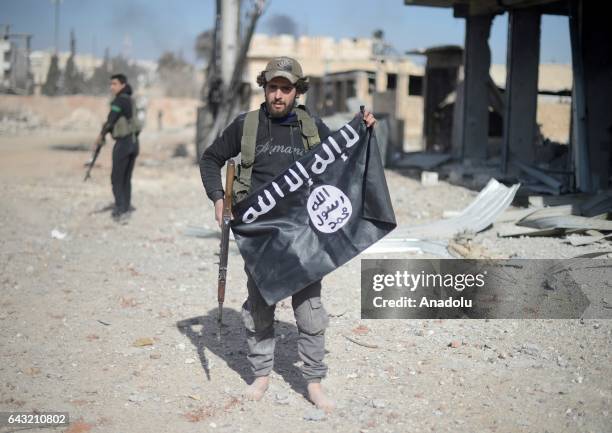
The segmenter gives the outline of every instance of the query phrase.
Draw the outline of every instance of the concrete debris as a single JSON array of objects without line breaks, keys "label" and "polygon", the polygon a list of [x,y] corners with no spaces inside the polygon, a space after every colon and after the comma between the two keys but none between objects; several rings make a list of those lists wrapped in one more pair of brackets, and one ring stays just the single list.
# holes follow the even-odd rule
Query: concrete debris
[{"label": "concrete debris", "polygon": [[386,403],[384,400],[380,399],[373,399],[368,402],[368,405],[373,408],[378,409],[382,409],[386,407]]},{"label": "concrete debris", "polygon": [[566,205],[571,205],[577,209],[579,209],[581,205],[590,198],[584,193],[578,193],[576,194],[565,194],[557,196],[545,195],[530,195],[526,197],[527,203],[528,206],[537,208],[552,207]]},{"label": "concrete debris", "polygon": [[62,240],[66,238],[67,234],[68,233],[63,232],[56,228],[54,228],[51,232],[51,237],[54,239]]},{"label": "concrete debris", "polygon": [[128,400],[131,402],[138,403],[142,403],[150,400],[159,401],[159,397],[149,393],[144,392],[146,393],[134,393],[129,396]]},{"label": "concrete debris", "polygon": [[522,227],[514,225],[509,227],[498,229],[498,233],[497,233],[499,237],[510,237],[533,236],[555,236],[563,234],[564,230],[562,229],[538,229]]},{"label": "concrete debris", "polygon": [[470,241],[466,241],[452,240],[448,246],[448,250],[451,255],[456,258],[471,259],[489,259],[494,258],[491,252],[487,251],[482,245],[476,244]]},{"label": "concrete debris", "polygon": [[[256,404],[243,400],[246,348],[240,310],[245,295],[245,273],[233,241],[228,271],[223,337],[217,342],[218,229],[211,204],[194,184],[194,172],[187,158],[169,159],[176,143],[189,143],[194,130],[173,130],[175,111],[168,109],[164,115],[164,131],[156,135],[146,128],[139,159],[162,162],[138,167],[133,186],[137,208],[128,230],[116,227],[104,213],[89,215],[93,210],[110,213],[111,190],[108,180],[84,188],[69,172],[81,174],[81,153],[49,150],[51,144],[79,145],[92,135],[47,131],[6,139],[3,145],[2,268],[3,292],[0,320],[3,331],[2,370],[7,379],[0,399],[9,410],[53,407],[58,397],[75,418],[67,431],[174,431],[178,430],[233,432],[241,425],[253,433],[277,430],[284,425],[303,431],[421,431],[425,430],[482,431],[492,427],[483,417],[469,418],[474,409],[510,421],[509,431],[529,422],[532,431],[608,431],[611,410],[605,405],[609,397],[609,339],[612,332],[612,280],[600,260],[572,266],[581,268],[556,274],[533,266],[518,272],[517,282],[500,279],[510,270],[503,268],[494,282],[504,283],[507,317],[530,314],[542,317],[578,317],[579,308],[586,308],[580,320],[369,320],[367,336],[351,332],[361,323],[361,298],[354,293],[361,283],[361,261],[353,260],[326,276],[325,306],[332,315],[326,355],[332,368],[328,382],[339,408],[332,415],[304,414],[315,409],[305,398],[296,349],[297,330],[290,303],[277,309],[276,372],[264,401]],[[389,258],[442,257],[451,257],[447,246],[454,241],[468,249],[483,247],[496,254],[527,259],[559,259],[594,250],[612,250],[606,239],[579,249],[559,238],[498,239],[493,229],[475,234],[470,244],[450,236],[435,241],[414,234],[390,242],[397,250],[408,247],[428,255],[388,254]],[[464,210],[475,198],[476,192],[441,181],[434,189],[423,188],[418,180],[391,170],[386,174],[401,229],[437,219],[446,210]],[[111,148],[105,148],[100,176],[110,173]],[[539,357],[519,351],[524,343],[537,344]],[[132,408],[148,416],[138,423],[124,414]],[[524,217],[500,212],[494,222],[508,218],[511,224]],[[49,228],[68,233],[63,241],[51,238]],[[101,99],[100,123],[109,107],[107,97]],[[132,345],[138,338],[148,337],[140,347]],[[476,401],[471,408],[456,402]],[[44,154],[44,170],[36,163]],[[563,287],[566,276],[576,282]]]},{"label": "concrete debris", "polygon": [[278,392],[275,396],[275,404],[282,405],[289,405],[290,403],[289,395],[286,393],[282,392]]},{"label": "concrete debris", "polygon": [[26,131],[32,131],[47,126],[45,122],[40,117],[28,110],[24,110],[20,112],[14,111],[4,111],[0,112],[0,135],[12,135]]},{"label": "concrete debris", "polygon": [[451,159],[451,155],[447,154],[431,153],[416,152],[403,155],[401,158],[394,162],[394,167],[403,168],[412,168],[410,167],[419,168],[425,170],[430,170],[438,166],[443,164]]},{"label": "concrete debris", "polygon": [[566,188],[564,184],[553,177],[544,173],[542,171],[532,167],[517,160],[512,160],[511,164],[515,166],[528,175],[541,182],[548,187],[547,191],[550,190],[553,194],[557,195],[566,190]]},{"label": "concrete debris", "polygon": [[154,341],[152,338],[146,337],[142,337],[144,338],[139,338],[133,342],[133,346],[136,347],[143,347],[150,346],[154,345]]},{"label": "concrete debris", "polygon": [[321,421],[325,419],[326,415],[324,411],[319,409],[313,409],[315,410],[310,410],[305,413],[303,417],[305,421]]},{"label": "concrete debris", "polygon": [[589,259],[596,258],[609,255],[612,254],[612,250],[608,250],[606,251],[600,251],[587,253],[572,257],[573,259],[582,258]]},{"label": "concrete debris", "polygon": [[439,185],[438,184],[438,173],[436,172],[426,171],[422,171],[421,174],[421,184],[426,187]]},{"label": "concrete debris", "polygon": [[591,244],[610,237],[597,231],[612,231],[612,221],[601,218],[607,214],[589,217],[574,214],[581,211],[575,204],[567,204],[567,205],[555,206],[534,210],[524,215],[516,222],[514,226],[507,227],[503,227],[498,230],[498,236],[503,237],[528,236],[558,236],[566,233],[587,232],[590,236],[574,236],[568,239],[571,244],[575,246],[581,246]]},{"label": "concrete debris", "polygon": [[612,212],[612,191],[605,191],[607,192],[600,193],[587,200],[580,205],[581,214],[582,216],[591,217],[608,213]]},{"label": "concrete debris", "polygon": [[595,230],[587,230],[585,235],[574,234],[567,236],[566,241],[575,246],[580,246],[589,245],[603,240],[612,238],[612,234],[605,235]]},{"label": "concrete debris", "polygon": [[545,217],[534,217],[532,214],[517,222],[517,225],[537,229],[578,229],[585,230],[592,229],[597,230],[612,231],[612,221],[599,219],[593,217],[589,218],[575,215],[564,215]]},{"label": "concrete debris", "polygon": [[530,343],[526,343],[524,344],[523,344],[519,351],[522,353],[535,357],[536,357],[540,356],[541,350],[539,346],[535,344]]}]

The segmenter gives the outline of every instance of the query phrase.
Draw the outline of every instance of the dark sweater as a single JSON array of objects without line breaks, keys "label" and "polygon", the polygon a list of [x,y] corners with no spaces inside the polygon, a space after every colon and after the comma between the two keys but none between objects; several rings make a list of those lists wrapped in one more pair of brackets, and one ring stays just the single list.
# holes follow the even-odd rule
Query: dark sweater
[{"label": "dark sweater", "polygon": [[127,120],[132,118],[132,104],[131,100],[132,90],[130,85],[126,83],[125,87],[115,96],[111,103],[111,108],[106,121],[102,127],[101,134],[104,137],[107,133],[111,133],[116,123],[121,116],[125,116]]},{"label": "dark sweater", "polygon": [[[259,109],[259,123],[257,133],[255,156],[252,173],[251,184],[252,191],[270,181],[306,153],[304,147],[297,117],[294,113],[290,113],[287,117],[280,119],[273,118],[268,115],[264,102]],[[200,161],[200,169],[202,181],[208,197],[214,202],[224,196],[220,170],[228,159],[235,157],[240,153],[243,125],[247,113],[238,116],[223,132],[203,154]],[[330,129],[318,118],[313,116],[321,141],[330,136]]]}]

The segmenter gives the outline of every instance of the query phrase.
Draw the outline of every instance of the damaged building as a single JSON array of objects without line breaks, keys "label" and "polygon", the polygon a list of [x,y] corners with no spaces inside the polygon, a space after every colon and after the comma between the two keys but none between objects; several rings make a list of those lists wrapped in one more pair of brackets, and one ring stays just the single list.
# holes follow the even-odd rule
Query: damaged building
[{"label": "damaged building", "polygon": [[0,92],[4,93],[21,94],[31,94],[33,87],[33,79],[30,66],[30,57],[32,35],[25,33],[18,33],[12,32],[10,25],[4,25],[0,42]]},{"label": "damaged building", "polygon": [[[567,192],[595,193],[609,188],[611,171],[612,116],[609,109],[609,101],[612,96],[612,55],[605,41],[610,40],[612,31],[597,12],[595,3],[581,0],[405,0],[405,6],[426,6],[452,9],[454,16],[465,20],[465,47],[443,47],[421,53],[428,57],[423,85],[424,99],[424,134],[427,151],[444,152],[470,166],[495,165],[501,173],[500,178],[527,179],[526,183],[533,191],[556,194]],[[541,17],[546,14],[567,16],[572,52],[572,89],[555,88],[539,90]],[[537,121],[539,95],[571,99],[571,121],[567,145],[555,146],[541,136]],[[491,77],[491,55],[488,41],[493,17],[508,13],[508,48],[503,89]]]}]

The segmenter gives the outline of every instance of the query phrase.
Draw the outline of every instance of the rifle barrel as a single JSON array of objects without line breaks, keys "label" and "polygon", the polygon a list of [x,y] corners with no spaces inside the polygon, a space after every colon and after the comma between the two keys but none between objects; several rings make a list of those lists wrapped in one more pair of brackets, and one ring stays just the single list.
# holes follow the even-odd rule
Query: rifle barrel
[{"label": "rifle barrel", "polygon": [[102,146],[101,144],[96,146],[96,148],[93,153],[92,157],[87,169],[84,179],[84,181],[86,181],[91,177],[90,174],[93,167],[94,166],[100,152]]},{"label": "rifle barrel", "polygon": [[230,233],[230,223],[232,215],[232,205],[233,185],[235,170],[235,163],[233,159],[229,159],[226,172],[226,185],[224,197],[223,217],[222,218],[220,253],[219,264],[218,291],[218,322],[219,328],[217,337],[220,341],[222,321],[222,311],[225,295],[227,270],[229,241]]}]

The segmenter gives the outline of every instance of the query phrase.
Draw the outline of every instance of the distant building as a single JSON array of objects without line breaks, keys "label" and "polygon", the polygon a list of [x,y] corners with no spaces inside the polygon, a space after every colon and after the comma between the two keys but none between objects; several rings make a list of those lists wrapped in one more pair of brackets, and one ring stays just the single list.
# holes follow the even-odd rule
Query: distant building
[{"label": "distant building", "polygon": [[[269,60],[278,56],[292,56],[300,62],[305,73],[310,77],[311,87],[305,98],[309,108],[319,115],[328,115],[349,110],[346,99],[351,98],[374,110],[389,113],[403,121],[403,137],[405,141],[412,142],[418,147],[421,128],[420,122],[421,112],[419,97],[409,99],[409,88],[410,76],[417,82],[423,74],[423,67],[414,63],[405,57],[380,55],[375,53],[376,42],[373,38],[335,39],[330,37],[312,36],[304,36],[296,38],[290,35],[270,36],[256,33],[253,37],[247,59],[245,81],[255,83],[257,75],[264,69]],[[256,88],[252,94],[251,109],[258,107],[263,98],[263,89]]]},{"label": "distant building", "polygon": [[29,94],[32,90],[32,79],[30,70],[29,57],[31,35],[19,33],[10,33],[10,26],[5,26],[0,41],[0,92],[20,94]]},{"label": "distant building", "polygon": [[[612,124],[609,107],[612,96],[612,59],[608,41],[612,39],[612,30],[608,17],[595,2],[583,0],[404,0],[405,5],[411,7],[419,6],[448,8],[448,12],[465,23],[465,36],[461,83],[456,92],[451,151],[454,156],[471,164],[484,164],[499,154],[499,167],[506,176],[531,176],[530,182],[535,191],[556,194],[566,191],[595,193],[609,188],[612,170]],[[565,16],[569,27],[572,64],[571,69],[555,65],[540,65],[540,51],[543,15]],[[551,111],[553,121],[564,116],[563,123],[570,126],[564,132],[569,146],[555,148],[551,155],[540,135],[541,110],[543,98],[556,100],[565,105],[563,110]],[[494,16],[507,14],[508,25],[506,68],[491,68],[490,34]],[[500,142],[492,147],[489,138],[491,94],[490,90],[491,74],[497,86],[503,81],[503,129]],[[540,163],[549,164],[542,169]],[[571,105],[565,101],[571,97]]]},{"label": "distant building", "polygon": [[[35,88],[38,89],[44,84],[51,61],[52,53],[45,51],[33,51],[30,56],[31,69]],[[94,56],[90,54],[76,54],[74,58],[77,69],[83,74],[83,78],[87,80],[91,78],[96,68],[102,65],[103,59]],[[133,80],[143,80],[142,84],[152,82],[154,78],[157,67],[157,63],[152,61],[138,60],[133,61],[145,70],[145,76],[141,77],[134,77]],[[68,59],[70,56],[70,52],[59,52],[58,57],[60,70],[64,70]]]},{"label": "distant building", "polygon": [[[33,51],[30,56],[30,60],[35,87],[38,88],[44,84],[51,61],[52,53],[45,51]],[[84,78],[87,79],[91,78],[95,69],[102,64],[103,60],[99,58],[89,55],[77,54],[75,57],[75,63],[78,70],[82,73]],[[59,66],[60,70],[64,70],[68,59],[70,56],[70,52],[60,52],[58,55]]]},{"label": "distant building", "polygon": [[[295,37],[290,35],[271,36],[257,33],[253,37],[247,59],[244,80],[252,85],[269,60],[278,56],[291,56],[297,59],[310,79],[311,86],[305,98],[306,105],[318,115],[325,116],[350,110],[346,100],[352,99],[369,107],[378,113],[387,113],[399,120],[403,132],[398,138],[403,139],[404,150],[413,151],[427,148],[424,131],[432,128],[425,123],[424,106],[426,67],[415,63],[405,56],[382,55],[376,51],[376,38],[334,39],[330,37],[310,36]],[[540,98],[556,103],[567,103],[567,96],[562,96],[570,91],[572,86],[572,65],[542,64],[540,68],[538,88],[540,92]],[[491,65],[490,73],[494,86],[504,90],[506,75],[505,65]],[[264,97],[261,89],[255,88],[252,95],[250,107],[256,109]],[[444,94],[434,97],[436,106],[454,90],[456,83],[452,82],[447,90],[437,89]],[[411,54],[425,54],[444,48],[438,47]],[[555,124],[557,130],[568,131],[569,119],[560,128]],[[455,75],[462,62],[461,54],[455,68]],[[457,47],[461,53],[463,48]]]},{"label": "distant building", "polygon": [[11,68],[11,61],[10,63],[12,45],[10,41],[5,39],[0,39],[0,71],[2,75],[2,87],[6,88],[9,84]]}]

